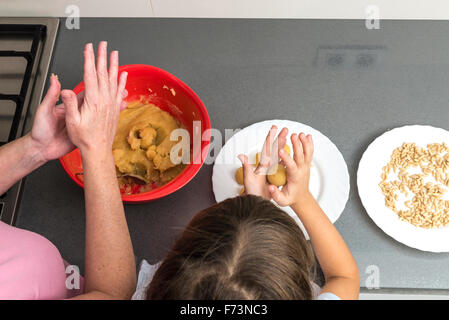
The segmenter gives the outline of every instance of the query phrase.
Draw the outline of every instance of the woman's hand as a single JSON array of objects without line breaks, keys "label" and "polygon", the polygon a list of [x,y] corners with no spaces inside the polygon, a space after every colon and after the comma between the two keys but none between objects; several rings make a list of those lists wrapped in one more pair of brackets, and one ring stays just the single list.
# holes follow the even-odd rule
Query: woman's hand
[{"label": "woman's hand", "polygon": [[[56,106],[60,93],[60,84],[56,76],[52,75],[50,79],[50,86],[41,104],[38,106],[31,132],[20,138],[0,147],[0,166],[4,172],[0,181],[0,194],[4,193],[14,184],[22,178],[48,161],[61,157],[74,149],[74,146],[68,136],[65,123],[65,113],[66,108],[63,104]],[[77,98],[82,101],[82,95]]]},{"label": "woman's hand", "polygon": [[272,126],[266,138],[261,154],[261,158],[258,166],[256,169],[249,161],[246,155],[239,155],[239,158],[242,163],[244,181],[245,193],[259,196],[269,200],[272,198],[268,188],[267,178],[267,174],[272,164],[277,163],[278,157],[277,157],[279,150],[283,149],[286,143],[286,137],[288,133],[288,129],[286,128],[282,129],[276,140],[275,138],[277,130],[277,126]]},{"label": "woman's hand", "polygon": [[73,91],[69,90],[62,90],[61,95],[62,99],[66,107],[66,121],[67,131],[71,141],[79,148],[82,154],[92,151],[112,154],[112,144],[116,132],[120,110],[126,106],[122,99],[127,95],[125,88],[127,76],[127,72],[122,72],[117,82],[118,68],[118,51],[112,51],[110,55],[110,62],[109,71],[107,68],[107,43],[103,41],[98,45],[97,62],[95,67],[95,58],[92,44],[86,44],[84,52],[84,73],[85,95],[83,103],[79,104]]},{"label": "woman's hand", "polygon": [[66,123],[69,137],[80,150],[82,155],[86,217],[85,264],[85,293],[75,298],[82,299],[129,299],[135,291],[136,281],[136,271],[133,250],[116,175],[116,169],[112,152],[112,146],[116,131],[120,109],[126,105],[122,100],[127,94],[125,89],[127,74],[122,72],[118,81],[118,51],[113,51],[110,56],[110,66],[107,70],[107,45],[105,41],[99,43],[96,67],[92,44],[86,45],[84,52],[84,73],[85,97],[82,104],[78,104],[74,93],[69,90],[62,91],[61,95],[66,106]]},{"label": "woman's hand", "polygon": [[[73,150],[75,146],[73,144],[70,140],[67,133],[65,119],[66,107],[62,104],[56,106],[60,93],[60,84],[58,79],[54,74],[50,78],[50,86],[42,102],[38,107],[30,135],[32,143],[38,151],[41,157],[43,162],[59,158],[64,155]],[[82,101],[82,95],[79,95],[78,100]]]},{"label": "woman's hand", "polygon": [[291,139],[294,153],[293,158],[283,149],[279,149],[279,155],[286,167],[287,179],[287,183],[283,186],[281,190],[271,184],[268,189],[274,201],[281,206],[293,206],[310,198],[309,184],[310,176],[310,169],[314,150],[312,136],[302,133],[298,135],[296,134],[292,134]]}]

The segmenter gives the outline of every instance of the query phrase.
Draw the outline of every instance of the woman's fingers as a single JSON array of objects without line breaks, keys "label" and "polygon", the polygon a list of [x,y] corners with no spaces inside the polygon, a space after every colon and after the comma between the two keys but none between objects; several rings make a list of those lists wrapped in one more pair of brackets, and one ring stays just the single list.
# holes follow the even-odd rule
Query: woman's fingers
[{"label": "woman's fingers", "polygon": [[292,134],[291,138],[292,146],[293,144],[294,158],[293,156],[295,163],[296,161],[297,166],[301,167],[304,163],[305,159],[304,158],[304,153],[303,149],[302,144],[297,134]]},{"label": "woman's fingers", "polygon": [[81,91],[81,92],[77,94],[77,98],[78,106],[81,106],[83,104],[85,95],[85,91]]},{"label": "woman's fingers", "polygon": [[66,109],[64,105],[65,104],[60,104],[62,105],[56,106],[55,111],[56,116],[60,119],[64,119],[66,114]]},{"label": "woman's fingers", "polygon": [[120,111],[124,110],[124,108],[125,110],[127,106],[127,102],[126,101],[122,101],[120,105]]},{"label": "woman's fingers", "polygon": [[[85,95],[85,91],[82,91],[76,95],[77,99],[78,107],[82,105],[83,104]],[[63,108],[65,109],[64,103],[60,103],[62,104],[57,105],[57,109],[58,108],[62,109]]]},{"label": "woman's fingers", "polygon": [[50,78],[50,85],[48,90],[41,104],[41,108],[43,108],[48,113],[52,111],[56,104],[59,98],[61,85],[58,79],[55,75],[52,74]]},{"label": "woman's fingers", "polygon": [[118,70],[118,63],[119,59],[118,58],[118,51],[113,51],[110,53],[109,66],[109,87],[112,93],[112,96],[115,96],[117,91],[117,84],[118,78],[117,80]]},{"label": "woman's fingers", "polygon": [[84,54],[84,82],[85,86],[86,96],[93,98],[96,94],[98,90],[98,85],[97,74],[95,66],[95,58],[92,43],[88,43],[85,47]]},{"label": "woman's fingers", "polygon": [[78,106],[77,96],[75,94],[72,90],[63,90],[61,93],[61,97],[66,109],[66,118],[67,122],[74,123],[79,123],[80,121],[80,114]]},{"label": "woman's fingers", "polygon": [[97,71],[98,85],[101,90],[105,93],[109,91],[109,78],[107,68],[107,42],[105,41],[101,41],[98,46],[97,55]]},{"label": "woman's fingers", "polygon": [[[127,106],[127,102],[123,100],[122,100],[120,104],[120,111],[125,110]],[[124,99],[128,96],[128,92],[125,88],[122,92],[122,99]]]},{"label": "woman's fingers", "polygon": [[126,86],[127,79],[128,73],[124,71],[125,72],[121,72],[119,78],[117,91],[116,98],[116,104],[120,106],[126,91],[126,95],[127,97],[127,92],[125,88]]}]

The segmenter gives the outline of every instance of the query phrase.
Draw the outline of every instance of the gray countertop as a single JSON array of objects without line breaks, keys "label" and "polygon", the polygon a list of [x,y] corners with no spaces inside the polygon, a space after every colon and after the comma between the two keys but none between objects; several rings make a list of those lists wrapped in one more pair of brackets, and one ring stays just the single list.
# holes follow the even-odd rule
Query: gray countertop
[{"label": "gray countertop", "polygon": [[[364,21],[331,20],[125,19],[81,19],[81,30],[67,30],[62,20],[55,48],[51,72],[58,74],[64,88],[73,88],[82,78],[82,49],[84,43],[108,40],[109,47],[120,50],[120,64],[141,63],[155,65],[172,73],[188,84],[200,97],[208,109],[213,127],[222,131],[226,128],[242,128],[256,122],[269,119],[289,119],[307,124],[323,132],[337,145],[347,162],[351,179],[351,192],[346,208],[336,224],[357,260],[361,273],[361,286],[365,287],[370,264],[380,268],[380,288],[449,289],[449,255],[423,252],[404,246],[383,233],[370,219],[363,208],[357,193],[356,174],[358,163],[365,149],[378,135],[391,128],[408,124],[426,124],[449,129],[449,22],[427,21],[381,21],[381,30],[366,30]],[[17,225],[37,232],[49,238],[60,250],[65,259],[82,267],[84,251],[84,206],[82,189],[69,179],[58,162],[54,161],[38,169],[26,179]],[[194,180],[178,192],[155,202],[125,207],[136,256],[154,262],[162,259],[178,234],[196,212],[214,203],[211,181],[212,166],[204,166]]]}]

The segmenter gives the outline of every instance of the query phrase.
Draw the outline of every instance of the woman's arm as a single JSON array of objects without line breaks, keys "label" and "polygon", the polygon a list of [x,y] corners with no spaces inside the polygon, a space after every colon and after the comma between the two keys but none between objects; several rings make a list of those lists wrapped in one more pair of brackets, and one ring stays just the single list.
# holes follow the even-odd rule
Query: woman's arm
[{"label": "woman's arm", "polygon": [[86,214],[85,282],[85,293],[75,299],[129,299],[135,290],[136,282],[136,274],[133,250],[119,190],[112,150],[112,144],[116,131],[120,109],[123,105],[122,97],[126,95],[125,87],[127,74],[123,72],[120,76],[119,83],[117,83],[118,64],[118,51],[111,52],[109,70],[107,70],[107,42],[101,42],[98,47],[98,54],[96,68],[92,44],[86,45],[84,53],[84,70],[85,98],[83,104],[79,106],[74,93],[69,90],[62,91],[61,95],[67,110],[66,115],[67,130],[70,138],[80,150],[83,162]]},{"label": "woman's arm", "polygon": [[22,178],[45,163],[39,148],[33,141],[30,135],[25,136],[5,145],[0,148],[0,168],[2,168],[2,173],[0,181],[0,194],[4,193],[13,185]]},{"label": "woman's arm", "polygon": [[85,256],[85,294],[74,298],[77,299],[129,299],[135,291],[136,279],[136,273],[134,255],[117,181],[114,161],[112,155],[106,152],[93,150],[83,152],[83,162],[86,209],[86,233]]},{"label": "woman's arm", "polygon": [[316,255],[325,277],[326,283],[321,292],[331,292],[343,299],[358,299],[360,283],[360,277],[357,265],[344,240],[322,210],[309,191],[310,168],[313,156],[313,143],[311,135],[305,136],[302,132],[299,136],[294,133],[291,137],[294,153],[293,159],[282,149],[278,152],[287,169],[287,184],[280,190],[272,184],[269,188],[273,198],[279,205],[284,206],[290,205],[302,222],[309,235]]}]

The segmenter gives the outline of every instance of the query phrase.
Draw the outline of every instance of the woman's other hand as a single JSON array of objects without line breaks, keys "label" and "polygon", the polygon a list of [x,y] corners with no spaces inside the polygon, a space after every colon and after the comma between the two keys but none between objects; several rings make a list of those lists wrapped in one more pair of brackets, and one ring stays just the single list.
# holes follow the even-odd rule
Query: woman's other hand
[{"label": "woman's other hand", "polygon": [[64,90],[60,93],[66,109],[66,121],[67,131],[71,141],[78,147],[83,155],[90,152],[90,151],[112,153],[112,144],[116,132],[120,110],[124,108],[126,105],[123,99],[127,94],[125,88],[127,76],[127,72],[122,72],[119,79],[117,81],[118,71],[118,51],[112,51],[110,55],[110,65],[108,70],[107,63],[107,43],[103,41],[98,45],[97,60],[96,65],[93,47],[91,43],[86,45],[84,51],[84,79],[85,91],[83,103],[79,104],[73,91],[69,90]]},{"label": "woman's other hand", "polygon": [[[56,106],[60,93],[60,83],[58,79],[54,74],[50,78],[50,86],[42,102],[37,109],[32,129],[29,135],[33,144],[40,155],[42,161],[46,162],[50,160],[56,159],[64,155],[73,150],[75,146],[73,144],[70,140],[67,133],[65,119],[66,107],[62,104]],[[74,99],[82,100],[82,95]]]}]

